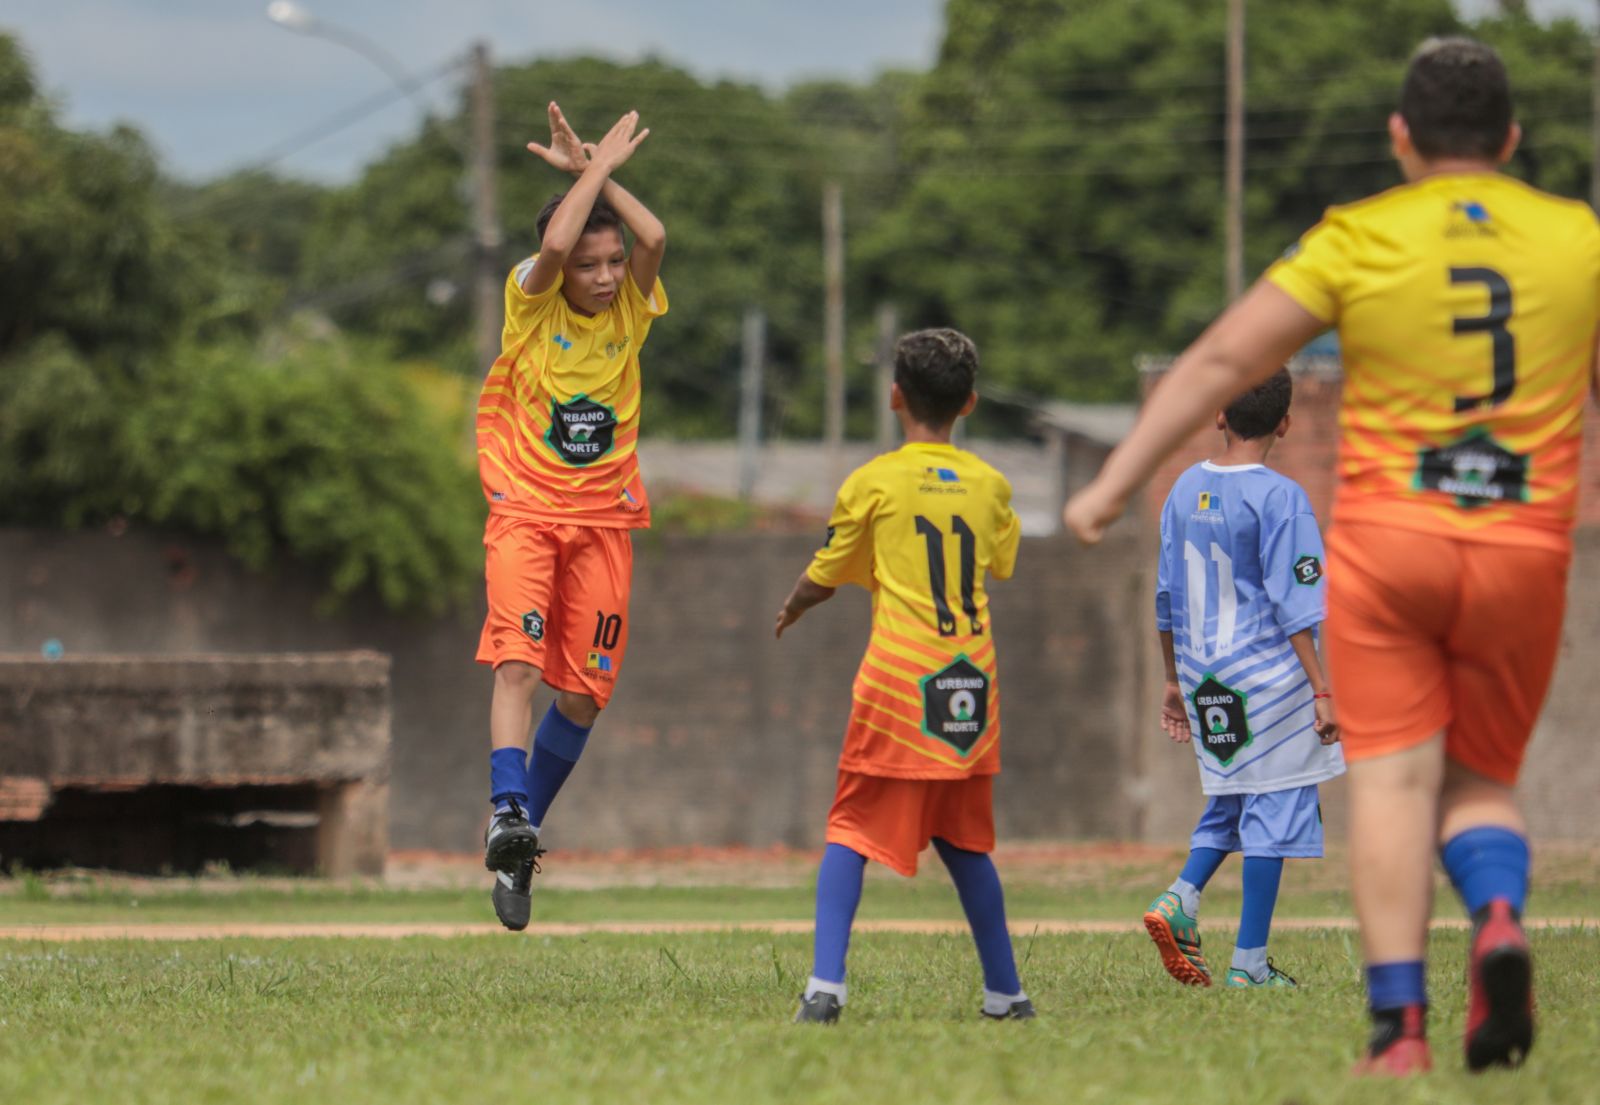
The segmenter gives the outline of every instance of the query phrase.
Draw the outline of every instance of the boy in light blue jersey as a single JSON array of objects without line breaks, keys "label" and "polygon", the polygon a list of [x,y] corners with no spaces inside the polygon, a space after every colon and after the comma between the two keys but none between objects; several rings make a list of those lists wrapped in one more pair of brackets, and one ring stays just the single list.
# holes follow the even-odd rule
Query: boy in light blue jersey
[{"label": "boy in light blue jersey", "polygon": [[1177,881],[1150,906],[1143,919],[1169,973],[1184,984],[1209,986],[1212,978],[1201,951],[1197,914],[1201,891],[1229,852],[1243,852],[1244,900],[1227,986],[1294,986],[1294,981],[1268,961],[1266,944],[1285,858],[1321,858],[1324,847],[1317,785],[1344,772],[1331,697],[1316,650],[1315,632],[1325,613],[1322,539],[1307,495],[1297,484],[1263,464],[1273,444],[1288,431],[1292,381],[1286,368],[1216,416],[1226,444],[1218,455],[1187,470],[1177,479],[1162,510],[1156,612],[1168,672],[1161,723],[1174,742],[1193,742],[1207,805],[1192,836],[1190,856]]}]

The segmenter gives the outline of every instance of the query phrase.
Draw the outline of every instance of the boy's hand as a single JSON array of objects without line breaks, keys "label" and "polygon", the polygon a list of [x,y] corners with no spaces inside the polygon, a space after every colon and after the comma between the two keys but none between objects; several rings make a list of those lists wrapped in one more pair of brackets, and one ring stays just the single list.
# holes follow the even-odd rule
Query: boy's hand
[{"label": "boy's hand", "polygon": [[1186,743],[1192,741],[1192,732],[1179,684],[1169,681],[1165,685],[1164,697],[1161,712],[1161,726],[1173,741],[1179,743]]},{"label": "boy's hand", "polygon": [[639,119],[638,111],[631,111],[622,116],[598,144],[583,144],[582,149],[589,157],[591,163],[600,163],[608,173],[613,172],[627,161],[638,146],[651,133],[647,128],[635,134]]},{"label": "boy's hand", "polygon": [[799,620],[807,608],[803,607],[796,608],[793,603],[787,601],[777,614],[775,629],[775,638],[781,639],[784,630]]},{"label": "boy's hand", "polygon": [[1314,699],[1315,719],[1312,727],[1319,736],[1322,745],[1326,746],[1339,742],[1339,727],[1331,697]]},{"label": "boy's hand", "polygon": [[1101,481],[1097,479],[1070,498],[1063,511],[1063,520],[1068,529],[1085,545],[1098,544],[1103,538],[1107,529],[1123,515],[1127,500],[1109,494]]},{"label": "boy's hand", "polygon": [[557,103],[553,101],[547,106],[551,132],[550,146],[546,147],[533,142],[527,143],[527,148],[539,156],[554,168],[575,176],[580,175],[587,166],[589,159],[584,146],[566,120]]}]

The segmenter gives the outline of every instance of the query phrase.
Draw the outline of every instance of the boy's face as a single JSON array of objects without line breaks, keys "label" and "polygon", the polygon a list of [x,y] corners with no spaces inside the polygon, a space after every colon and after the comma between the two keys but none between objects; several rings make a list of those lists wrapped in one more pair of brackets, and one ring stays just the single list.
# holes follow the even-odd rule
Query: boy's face
[{"label": "boy's face", "polygon": [[620,231],[613,227],[583,234],[569,255],[563,268],[562,293],[570,305],[582,314],[591,316],[608,309],[619,292],[625,275],[626,256]]}]

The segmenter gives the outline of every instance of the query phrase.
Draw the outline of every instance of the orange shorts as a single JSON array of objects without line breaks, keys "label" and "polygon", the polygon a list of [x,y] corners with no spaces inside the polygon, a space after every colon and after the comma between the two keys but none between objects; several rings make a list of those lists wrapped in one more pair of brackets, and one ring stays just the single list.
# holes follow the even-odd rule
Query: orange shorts
[{"label": "orange shorts", "polygon": [[1327,541],[1328,616],[1322,635],[1346,757],[1355,762],[1419,745],[1443,729],[1446,757],[1485,777],[1509,785],[1514,783],[1552,676],[1560,642],[1570,552],[1472,541],[1364,523],[1338,522],[1330,529]]},{"label": "orange shorts", "polygon": [[540,669],[545,683],[554,688],[591,696],[601,708],[608,702],[625,654],[632,557],[629,530],[550,523],[502,515],[490,515],[485,534],[488,609],[476,660],[496,667],[507,661],[522,661]]},{"label": "orange shorts", "polygon": [[847,847],[908,877],[916,875],[919,856],[935,836],[963,850],[986,853],[994,851],[995,835],[992,805],[993,774],[974,775],[961,779],[909,779],[875,776],[840,770],[836,795],[828,820],[826,841]]}]

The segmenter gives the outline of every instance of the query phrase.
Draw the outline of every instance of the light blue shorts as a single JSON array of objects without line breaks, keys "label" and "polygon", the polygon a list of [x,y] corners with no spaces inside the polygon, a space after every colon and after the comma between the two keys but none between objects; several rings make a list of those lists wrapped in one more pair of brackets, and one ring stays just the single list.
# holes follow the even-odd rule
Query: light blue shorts
[{"label": "light blue shorts", "polygon": [[1210,848],[1225,852],[1241,852],[1247,857],[1316,858],[1323,857],[1323,829],[1317,785],[1265,793],[1211,796],[1191,837],[1191,848]]}]

